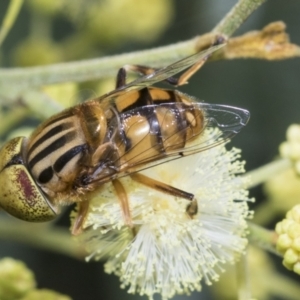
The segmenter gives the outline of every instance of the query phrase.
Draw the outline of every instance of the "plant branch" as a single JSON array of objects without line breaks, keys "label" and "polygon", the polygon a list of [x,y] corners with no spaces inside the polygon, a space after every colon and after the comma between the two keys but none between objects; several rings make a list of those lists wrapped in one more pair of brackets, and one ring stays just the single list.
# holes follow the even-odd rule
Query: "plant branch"
[{"label": "plant branch", "polygon": [[263,4],[267,0],[239,0],[238,2],[230,11],[217,25],[213,30],[213,32],[217,33],[221,33],[228,36],[231,36],[241,25],[259,6]]},{"label": "plant branch", "polygon": [[250,182],[245,188],[249,189],[263,183],[278,173],[286,170],[292,167],[292,163],[289,159],[283,158],[285,159],[280,159],[276,160],[256,169],[246,173],[244,176],[250,178]]},{"label": "plant branch", "polygon": [[249,278],[248,262],[247,257],[247,253],[243,255],[241,255],[240,259],[236,264],[236,275],[238,290],[238,300],[247,300],[251,299],[251,294]]},{"label": "plant branch", "polygon": [[14,219],[5,218],[0,220],[0,239],[4,240],[6,239],[12,241],[21,242],[21,243],[39,248],[48,250],[69,256],[80,260],[84,260],[86,253],[75,241],[73,241],[70,233],[68,230],[56,227],[42,226],[40,224],[28,223],[22,222],[21,226],[20,224],[21,221],[12,220]]},{"label": "plant branch", "polygon": [[2,94],[9,95],[12,99],[26,89],[46,85],[69,81],[80,82],[114,76],[119,68],[125,64],[147,64],[154,67],[159,66],[163,66],[199,51],[204,46],[208,46],[213,42],[216,35],[223,34],[230,36],[255,9],[266,0],[240,0],[219,24],[214,28],[213,32],[187,41],[149,50],[141,51],[95,59],[74,62],[55,64],[48,66],[44,66],[25,68],[0,69],[0,89]]},{"label": "plant branch", "polygon": [[6,37],[14,23],[22,6],[23,2],[23,0],[11,0],[8,9],[5,15],[0,31],[0,46],[1,46]]},{"label": "plant branch", "polygon": [[273,253],[280,255],[277,251],[276,249],[276,245],[277,235],[275,231],[266,229],[262,227],[251,222],[248,222],[248,226],[249,232],[248,238],[250,242],[260,247],[261,248]]}]

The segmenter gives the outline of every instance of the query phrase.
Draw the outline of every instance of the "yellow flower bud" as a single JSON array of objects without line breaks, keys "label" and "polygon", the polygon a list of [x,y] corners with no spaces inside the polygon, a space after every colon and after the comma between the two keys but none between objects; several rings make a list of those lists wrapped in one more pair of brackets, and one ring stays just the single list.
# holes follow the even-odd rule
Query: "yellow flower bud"
[{"label": "yellow flower bud", "polygon": [[285,219],[281,222],[282,230],[283,230],[282,233],[283,233],[287,232],[289,228],[293,223],[293,221],[286,219]]},{"label": "yellow flower bud", "polygon": [[276,247],[279,252],[283,255],[283,265],[288,269],[293,271],[298,274],[300,274],[300,205],[295,205],[286,215],[286,219],[277,224],[275,230],[278,236]]},{"label": "yellow flower bud", "polygon": [[290,247],[285,253],[284,258],[284,262],[289,265],[293,265],[297,263],[298,261],[298,253],[292,249]]},{"label": "yellow flower bud", "polygon": [[[150,42],[156,39],[163,31],[166,28],[173,16],[173,5],[172,1],[152,0],[150,6],[148,1],[144,0],[135,1],[135,0],[122,1],[116,0],[112,0],[108,1],[102,1],[88,6],[87,17],[86,23],[84,24],[86,31],[94,41],[110,44],[118,43],[128,41]],[[120,26],[120,24],[127,24],[124,26]]]},{"label": "yellow flower bud", "polygon": [[53,15],[63,8],[65,6],[64,1],[58,0],[50,0],[52,1],[44,0],[30,0],[25,3],[30,6],[29,7],[37,13],[48,15]]},{"label": "yellow flower bud", "polygon": [[277,250],[280,252],[284,251],[290,247],[292,243],[292,239],[286,234],[283,234],[279,236],[277,243]]},{"label": "yellow flower bud", "polygon": [[[291,168],[287,170],[274,175],[271,179],[266,182],[264,186],[264,190],[270,200],[270,204],[267,211],[271,214],[275,215],[276,214],[282,214],[288,210],[296,204],[299,203],[300,195],[300,179],[295,172],[295,169]],[[286,224],[285,222],[291,222],[287,220],[283,223]],[[299,169],[299,175],[300,173],[300,167]]]},{"label": "yellow flower bud", "polygon": [[28,66],[43,65],[58,62],[63,60],[63,50],[60,46],[49,39],[45,38],[46,39],[40,39],[30,38],[20,43],[18,47],[14,50],[13,55],[13,60],[15,65],[20,66]]},{"label": "yellow flower bud", "polygon": [[286,137],[287,135],[287,140],[292,141],[298,141],[300,144],[300,125],[296,124],[292,124],[292,126],[291,124],[287,130]]},{"label": "yellow flower bud", "polygon": [[36,284],[33,273],[27,268],[23,262],[15,260],[11,258],[4,258],[0,260],[0,299],[2,300],[19,299],[25,295],[26,293],[34,288]]},{"label": "yellow flower bud", "polygon": [[288,142],[285,142],[281,143],[279,147],[279,151],[282,157],[289,157],[290,155],[290,149],[289,144]]},{"label": "yellow flower bud", "polygon": [[300,224],[294,223],[289,227],[288,232],[289,236],[294,239],[300,236]]},{"label": "yellow flower bud", "polygon": [[293,242],[292,247],[298,251],[300,252],[300,237],[297,237],[297,238],[293,240]]},{"label": "yellow flower bud", "polygon": [[30,292],[26,295],[27,296],[21,299],[24,300],[41,300],[39,299],[48,300],[70,300],[72,299],[68,296],[60,294],[54,291],[45,289],[40,289],[42,290],[34,290]]},{"label": "yellow flower bud", "polygon": [[287,137],[287,141],[283,142],[279,147],[279,151],[281,156],[293,160],[296,173],[300,175],[300,125],[296,124],[292,124],[287,130],[286,137]]},{"label": "yellow flower bud", "polygon": [[293,271],[299,275],[300,275],[300,262],[297,262],[294,266]]}]

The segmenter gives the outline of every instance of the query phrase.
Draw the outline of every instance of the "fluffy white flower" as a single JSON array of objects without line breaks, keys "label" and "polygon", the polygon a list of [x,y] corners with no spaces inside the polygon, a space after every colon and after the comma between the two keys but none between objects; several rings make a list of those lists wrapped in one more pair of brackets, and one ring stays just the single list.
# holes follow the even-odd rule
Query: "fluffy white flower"
[{"label": "fluffy white flower", "polygon": [[218,280],[219,274],[223,269],[221,265],[228,262],[233,263],[246,246],[245,234],[247,225],[245,219],[249,214],[247,205],[248,193],[244,188],[245,179],[236,175],[244,172],[244,163],[239,161],[240,151],[236,149],[227,150],[223,144],[205,151],[143,171],[143,174],[195,195],[198,205],[198,213],[192,218],[186,213],[186,209],[190,202],[184,199],[177,198],[146,187],[128,178],[121,179],[129,197],[132,220],[134,225],[133,229],[127,227],[124,222],[120,205],[111,184],[106,184],[97,198],[92,200],[88,217],[85,223],[86,231],[79,236],[79,240],[85,244],[90,254],[89,259],[107,258],[106,272],[117,274],[120,278],[123,286],[129,286],[129,292],[149,296],[151,299],[154,293],[160,293],[163,299],[168,299],[176,294],[189,293],[194,290],[201,290],[201,279],[210,285],[213,280]]}]

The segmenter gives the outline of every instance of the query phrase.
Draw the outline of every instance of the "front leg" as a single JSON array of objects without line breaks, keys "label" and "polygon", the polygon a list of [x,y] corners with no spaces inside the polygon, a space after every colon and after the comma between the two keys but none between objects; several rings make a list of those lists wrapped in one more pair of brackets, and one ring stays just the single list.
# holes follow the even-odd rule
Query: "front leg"
[{"label": "front leg", "polygon": [[119,167],[120,162],[118,150],[116,148],[111,142],[108,142],[103,144],[98,147],[87,161],[85,161],[80,174],[74,183],[74,188],[78,194],[83,193],[94,190],[103,184],[114,179],[115,175],[119,172]]},{"label": "front leg", "polygon": [[88,211],[89,205],[89,201],[82,201],[77,204],[78,210],[77,214],[71,228],[71,231],[72,235],[79,235],[83,230],[84,221],[85,221]]}]

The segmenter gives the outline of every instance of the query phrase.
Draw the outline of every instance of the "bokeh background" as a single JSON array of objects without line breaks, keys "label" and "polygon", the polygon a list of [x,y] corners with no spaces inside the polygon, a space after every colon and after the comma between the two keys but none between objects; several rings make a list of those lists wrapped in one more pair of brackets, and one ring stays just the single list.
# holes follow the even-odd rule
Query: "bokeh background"
[{"label": "bokeh background", "polygon": [[[54,1],[26,0],[18,19],[2,47],[0,55],[1,67],[29,66],[96,57],[151,48],[186,40],[209,31],[218,23],[236,2],[232,0],[199,0],[179,1],[162,0],[151,1],[139,0],[139,4],[133,0],[124,0],[123,9],[119,10],[117,2],[121,0],[110,1],[98,0]],[[190,80],[190,84],[180,89],[185,92],[207,102],[238,106],[248,109],[251,113],[251,119],[246,128],[230,144],[242,149],[243,158],[246,162],[246,169],[251,170],[268,163],[278,155],[278,146],[284,140],[287,127],[292,123],[300,123],[300,58],[281,61],[247,60],[219,61],[208,64]],[[71,296],[74,300],[123,299],[141,299],[120,289],[118,278],[104,273],[102,263],[84,263],[71,258],[1,239],[0,244],[0,257],[8,256],[23,260],[35,273],[40,287],[53,289]],[[271,0],[261,6],[241,27],[234,35],[238,35],[251,30],[259,30],[272,21],[282,20],[288,25],[287,31],[293,43],[300,44],[300,2],[296,0]],[[202,293],[194,293],[190,296],[176,296],[173,300],[186,299],[223,299],[213,294],[214,287],[208,288],[204,285]],[[257,208],[266,198],[262,188],[258,187],[250,191],[251,195],[257,199]],[[271,255],[276,270],[299,281],[299,277],[293,276],[281,266],[280,258]],[[9,0],[0,1],[0,20],[3,19]],[[99,86],[97,82],[90,82],[79,87],[92,89],[97,93]],[[270,227],[285,214],[281,212],[266,224]],[[68,217],[58,220],[58,226],[68,226]],[[30,126],[34,126],[40,121],[34,117],[27,121]],[[276,295],[266,299],[284,299]],[[15,129],[22,124],[16,124]]]}]

